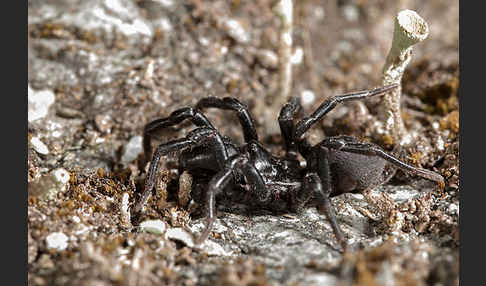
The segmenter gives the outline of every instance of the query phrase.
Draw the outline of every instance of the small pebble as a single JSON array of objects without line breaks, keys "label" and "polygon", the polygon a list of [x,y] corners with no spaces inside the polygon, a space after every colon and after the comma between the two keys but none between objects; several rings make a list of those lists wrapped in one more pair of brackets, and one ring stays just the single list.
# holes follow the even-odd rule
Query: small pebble
[{"label": "small pebble", "polygon": [[131,221],[130,217],[131,219],[129,208],[129,196],[128,192],[124,192],[121,198],[120,213],[120,224],[125,227],[130,227],[131,225],[130,221]]},{"label": "small pebble", "polygon": [[343,8],[343,14],[346,20],[350,22],[354,22],[358,21],[360,16],[358,7],[353,5],[345,5]]},{"label": "small pebble", "polygon": [[174,5],[174,1],[172,0],[153,0],[154,2],[158,2],[160,4],[165,7],[169,7]]},{"label": "small pebble", "polygon": [[249,42],[250,38],[248,33],[247,32],[243,27],[240,22],[234,19],[225,19],[227,20],[223,20],[223,28],[227,33],[230,37],[239,43],[245,43]]},{"label": "small pebble", "polygon": [[62,185],[67,184],[70,178],[70,173],[64,169],[63,168],[59,168],[55,170],[52,173],[55,179]]},{"label": "small pebble", "polygon": [[227,252],[226,252],[221,245],[209,240],[208,240],[202,245],[202,249],[205,251],[207,255],[212,256],[228,256],[232,254]]},{"label": "small pebble", "polygon": [[125,148],[124,152],[121,158],[121,162],[124,164],[127,164],[135,160],[139,154],[143,151],[142,142],[142,136],[133,136],[129,141]]},{"label": "small pebble", "polygon": [[270,50],[261,50],[257,52],[257,57],[259,61],[264,67],[272,69],[278,67],[278,57],[276,53]]},{"label": "small pebble", "polygon": [[76,223],[80,223],[81,221],[79,217],[77,216],[73,216],[72,219],[73,222]]},{"label": "small pebble", "polygon": [[64,233],[60,232],[56,232],[49,234],[46,238],[46,245],[48,249],[52,249],[56,250],[61,251],[66,249],[68,245],[68,238]]},{"label": "small pebble", "polygon": [[301,47],[297,47],[294,51],[295,52],[291,55],[291,59],[290,60],[293,65],[298,65],[302,63],[304,55],[304,51],[303,50]]},{"label": "small pebble", "polygon": [[140,228],[143,232],[144,231],[156,234],[163,234],[166,228],[166,223],[160,220],[148,220],[143,222],[140,224]]},{"label": "small pebble", "polygon": [[46,155],[49,154],[49,151],[47,146],[37,137],[32,137],[30,141],[34,150],[40,154]]},{"label": "small pebble", "polygon": [[177,240],[182,242],[189,247],[194,247],[194,243],[193,240],[192,235],[183,229],[181,228],[171,228],[167,230],[165,234],[165,238],[168,239]]},{"label": "small pebble", "polygon": [[64,192],[67,188],[70,177],[69,171],[68,173],[64,168],[59,168],[43,176],[36,180],[28,184],[28,194],[39,198],[43,200],[49,200],[54,199],[59,192]]},{"label": "small pebble", "polygon": [[44,90],[38,91],[32,90],[29,84],[28,86],[28,121],[31,122],[44,117],[48,114],[49,107],[55,102],[55,97],[53,92],[49,90]]},{"label": "small pebble", "polygon": [[339,285],[338,282],[337,278],[331,275],[332,274],[322,273],[317,273],[319,274],[314,274],[306,275],[303,279],[302,283],[309,283],[309,285],[329,285],[327,286]]},{"label": "small pebble", "polygon": [[315,95],[313,91],[309,90],[303,90],[301,93],[301,99],[302,105],[310,105],[314,103],[315,99]]},{"label": "small pebble", "polygon": [[448,213],[452,215],[456,215],[457,214],[458,216],[459,212],[459,207],[455,204],[451,203],[448,208]]},{"label": "small pebble", "polygon": [[109,115],[104,114],[100,114],[95,116],[95,120],[96,126],[97,127],[99,131],[107,133],[109,133],[111,128],[111,119]]}]

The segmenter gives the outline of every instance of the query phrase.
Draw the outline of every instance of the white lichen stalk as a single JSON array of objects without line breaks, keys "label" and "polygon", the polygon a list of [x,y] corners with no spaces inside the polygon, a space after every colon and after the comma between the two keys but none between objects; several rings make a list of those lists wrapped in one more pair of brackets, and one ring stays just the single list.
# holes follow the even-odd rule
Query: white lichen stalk
[{"label": "white lichen stalk", "polygon": [[[395,25],[392,45],[388,55],[383,69],[382,84],[385,85],[396,83],[401,84],[402,77],[405,69],[411,60],[411,55],[413,46],[427,38],[429,32],[428,23],[415,12],[411,10],[400,11],[395,19]],[[411,139],[403,123],[400,111],[400,106],[401,86],[384,96],[383,101],[383,109],[381,113],[385,124],[385,132],[391,135],[393,140],[394,144],[406,145],[410,143]]]},{"label": "white lichen stalk", "polygon": [[280,57],[280,93],[281,101],[285,103],[288,98],[291,90],[292,82],[292,64],[291,60],[293,40],[292,36],[293,24],[293,5],[292,0],[281,0],[278,5],[276,10],[281,18],[282,23],[281,23],[279,55]]},{"label": "white lichen stalk", "polygon": [[291,91],[292,83],[292,50],[293,40],[292,36],[293,26],[293,0],[280,0],[274,8],[274,11],[281,20],[279,48],[279,60],[278,58],[279,66],[279,92],[272,99],[272,109],[267,109],[264,114],[265,120],[264,119],[265,128],[269,134],[275,133],[279,133],[279,128],[275,119],[277,115],[272,112],[275,110],[279,110],[281,106],[287,102]]}]

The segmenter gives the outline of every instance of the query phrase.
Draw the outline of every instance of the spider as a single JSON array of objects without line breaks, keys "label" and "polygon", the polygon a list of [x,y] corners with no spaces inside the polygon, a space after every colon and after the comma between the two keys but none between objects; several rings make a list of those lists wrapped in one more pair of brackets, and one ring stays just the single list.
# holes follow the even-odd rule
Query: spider
[{"label": "spider", "polygon": [[[234,201],[243,202],[256,208],[296,212],[297,213],[308,207],[316,207],[319,213],[326,215],[336,238],[345,251],[348,246],[338,222],[330,198],[346,193],[356,193],[370,190],[388,181],[393,175],[387,174],[387,168],[400,169],[438,183],[440,188],[444,188],[444,180],[441,175],[431,171],[411,166],[388,154],[376,144],[361,141],[355,137],[342,135],[326,138],[312,147],[303,135],[339,103],[382,95],[398,86],[397,83],[373,89],[340,95],[328,98],[309,116],[294,124],[294,118],[301,107],[297,98],[293,97],[281,109],[278,120],[285,147],[285,155],[281,157],[274,156],[259,142],[254,123],[246,105],[234,98],[207,97],[200,100],[195,107],[184,107],[173,112],[166,118],[157,119],[145,125],[143,141],[145,160],[152,154],[151,139],[160,131],[188,119],[198,127],[189,132],[186,137],[159,144],[154,153],[145,182],[145,188],[134,208],[135,217],[139,214],[151,193],[155,183],[155,177],[161,157],[170,153],[179,153],[179,168],[190,173],[194,179],[206,182],[201,197],[206,209],[207,222],[205,228],[195,244],[200,246],[208,237],[216,218],[216,199],[225,196]],[[244,134],[244,144],[237,146],[231,139],[221,135],[201,111],[205,108],[217,108],[236,112]],[[306,161],[301,164],[298,154]]]}]

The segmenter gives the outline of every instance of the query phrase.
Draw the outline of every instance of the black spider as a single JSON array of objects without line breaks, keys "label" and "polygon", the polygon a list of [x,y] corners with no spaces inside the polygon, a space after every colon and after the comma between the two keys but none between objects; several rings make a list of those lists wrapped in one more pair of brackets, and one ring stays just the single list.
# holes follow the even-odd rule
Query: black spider
[{"label": "black spider", "polygon": [[[411,166],[388,154],[375,144],[363,142],[352,136],[338,136],[326,138],[318,144],[311,146],[304,137],[305,132],[321,119],[339,103],[383,94],[398,86],[394,84],[371,90],[352,93],[332,97],[324,101],[315,112],[294,125],[294,117],[301,107],[296,98],[292,98],[281,110],[278,120],[285,145],[286,154],[283,158],[274,156],[267,151],[259,141],[253,121],[246,106],[234,98],[223,98],[209,97],[201,99],[195,108],[187,107],[176,110],[169,117],[155,120],[146,125],[144,131],[144,150],[146,158],[152,154],[151,138],[160,130],[180,123],[189,118],[198,128],[193,130],[184,138],[160,144],[155,151],[145,183],[145,189],[134,209],[135,217],[139,214],[151,193],[154,184],[160,158],[168,153],[179,152],[179,168],[192,174],[195,180],[206,177],[206,187],[202,197],[207,207],[207,226],[197,241],[198,245],[208,237],[215,219],[215,198],[225,196],[235,201],[245,202],[255,207],[276,210],[302,211],[305,207],[316,206],[319,212],[325,214],[329,220],[338,241],[346,250],[346,242],[335,216],[330,198],[345,193],[354,193],[369,190],[386,182],[391,176],[385,172],[387,168],[400,169],[436,182],[443,188],[445,182],[440,174]],[[236,111],[243,130],[245,143],[238,147],[228,138],[222,136],[201,112],[202,108],[217,108]],[[299,152],[306,161],[302,165],[298,158]]]}]

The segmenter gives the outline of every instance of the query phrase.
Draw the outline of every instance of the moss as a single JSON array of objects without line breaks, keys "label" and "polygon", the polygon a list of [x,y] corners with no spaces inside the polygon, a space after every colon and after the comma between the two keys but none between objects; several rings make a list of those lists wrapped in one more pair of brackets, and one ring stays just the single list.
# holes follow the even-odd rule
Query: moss
[{"label": "moss", "polygon": [[395,144],[393,144],[393,137],[389,134],[387,134],[382,137],[382,141],[384,145],[385,148],[393,148],[391,147]]},{"label": "moss", "polygon": [[33,206],[37,205],[38,201],[37,197],[35,196],[28,196],[28,206]]},{"label": "moss", "polygon": [[420,160],[422,157],[422,153],[420,152],[414,152],[410,153],[411,162],[415,165],[417,165],[420,161]]},{"label": "moss", "polygon": [[57,39],[75,39],[86,42],[89,44],[94,44],[101,41],[99,36],[98,36],[92,31],[85,30],[81,28],[67,26],[61,23],[51,22],[47,22],[45,23],[30,25],[29,30],[31,38]]},{"label": "moss", "polygon": [[454,110],[457,110],[459,106],[458,99],[458,94],[459,80],[458,76],[454,76],[448,80],[431,86],[427,88],[417,95],[427,104],[426,111],[427,113],[434,114],[444,115]]},{"label": "moss", "polygon": [[99,168],[96,173],[96,175],[100,178],[104,178],[105,174],[104,170],[101,168]]},{"label": "moss", "polygon": [[71,33],[63,24],[55,23],[45,23],[39,27],[39,33],[40,37],[45,38],[70,38],[72,37]]},{"label": "moss", "polygon": [[457,110],[451,112],[441,119],[439,123],[440,125],[440,129],[443,130],[449,130],[456,135],[459,131],[459,113]]}]

